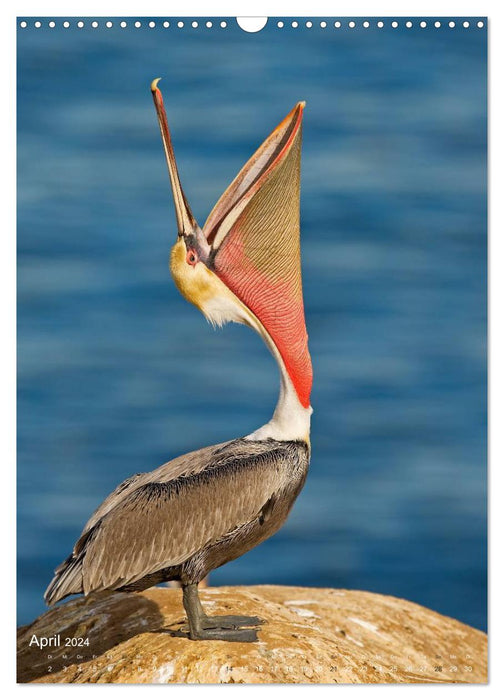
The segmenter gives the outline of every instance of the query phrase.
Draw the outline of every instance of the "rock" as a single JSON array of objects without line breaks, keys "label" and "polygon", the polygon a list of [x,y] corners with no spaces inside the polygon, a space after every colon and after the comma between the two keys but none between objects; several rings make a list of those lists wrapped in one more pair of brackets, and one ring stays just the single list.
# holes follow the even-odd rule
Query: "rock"
[{"label": "rock", "polygon": [[185,620],[179,589],[153,588],[142,593],[102,593],[72,600],[47,612],[30,625],[20,628],[18,636],[18,681],[45,683],[395,683],[445,682],[483,683],[487,681],[487,639],[484,633],[411,602],[387,596],[359,591],[268,586],[206,588],[201,591],[201,598],[208,614],[235,614],[258,615],[266,619],[255,644],[219,641],[192,641],[178,631]]}]

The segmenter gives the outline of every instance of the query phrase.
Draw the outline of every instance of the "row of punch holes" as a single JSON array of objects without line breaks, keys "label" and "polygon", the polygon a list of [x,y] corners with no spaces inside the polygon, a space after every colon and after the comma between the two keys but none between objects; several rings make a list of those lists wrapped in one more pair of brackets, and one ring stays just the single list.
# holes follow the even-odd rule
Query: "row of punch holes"
[{"label": "row of punch holes", "polygon": [[[73,25],[80,29],[89,26],[95,30],[101,26],[111,30],[114,26],[124,29],[128,27],[140,28],[145,27],[153,29],[157,27],[169,28],[174,27],[179,29],[188,28],[196,29],[202,27],[209,29],[216,28],[225,29],[229,26],[226,20],[216,20],[198,21],[190,20],[158,21],[144,21],[136,20],[128,22],[124,20],[104,20],[100,22],[96,20],[89,21],[79,20],[72,22],[65,20],[58,24],[64,28],[69,28]],[[416,25],[423,29],[432,26],[439,28],[443,26],[443,22],[438,20],[429,22],[422,20],[385,21],[381,20],[373,21],[337,20],[339,21],[313,20],[302,21],[285,19],[276,21],[277,28],[308,28],[319,27],[323,29],[332,27],[336,29],[347,28],[354,29],[360,26],[366,30],[375,26],[379,29],[389,26],[396,30],[402,24],[409,29]],[[248,32],[258,32],[267,24],[267,18],[240,18],[236,21],[241,28]],[[444,25],[452,29],[461,26],[466,29],[472,26],[481,29],[486,25],[482,20],[462,20],[457,23],[453,20],[445,20]],[[36,29],[43,27],[43,21],[37,20],[31,24]],[[24,29],[31,26],[27,21],[23,20],[18,25]],[[52,29],[56,27],[58,23],[52,20],[47,22],[47,26]],[[246,22],[250,19],[254,22]]]}]

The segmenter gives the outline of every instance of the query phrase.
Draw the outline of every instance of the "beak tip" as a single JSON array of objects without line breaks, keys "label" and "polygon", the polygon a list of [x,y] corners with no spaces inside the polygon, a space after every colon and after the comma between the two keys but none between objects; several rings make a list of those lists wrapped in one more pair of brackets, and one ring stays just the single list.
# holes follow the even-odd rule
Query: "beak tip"
[{"label": "beak tip", "polygon": [[303,100],[298,103],[299,108],[303,111],[306,106],[306,101]]},{"label": "beak tip", "polygon": [[157,89],[158,84],[161,79],[160,77],[156,78],[151,82],[151,84],[150,88],[152,93],[155,93],[158,88]]}]

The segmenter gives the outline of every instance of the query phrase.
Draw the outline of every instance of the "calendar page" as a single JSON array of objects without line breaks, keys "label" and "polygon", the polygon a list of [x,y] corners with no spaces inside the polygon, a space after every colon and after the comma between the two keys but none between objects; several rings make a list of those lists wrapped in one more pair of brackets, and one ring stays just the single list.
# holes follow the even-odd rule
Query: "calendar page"
[{"label": "calendar page", "polygon": [[274,17],[239,20],[235,17],[25,16],[17,18],[18,562],[18,683],[276,684],[486,683],[486,618],[487,17],[432,16]]}]

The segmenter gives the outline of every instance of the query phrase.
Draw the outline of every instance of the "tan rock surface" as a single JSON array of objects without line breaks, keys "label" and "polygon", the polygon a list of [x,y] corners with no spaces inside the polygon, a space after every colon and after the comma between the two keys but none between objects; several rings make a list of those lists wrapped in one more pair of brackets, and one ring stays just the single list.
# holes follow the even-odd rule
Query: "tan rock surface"
[{"label": "tan rock surface", "polygon": [[[185,620],[179,589],[154,588],[139,594],[112,593],[75,599],[46,613],[28,626],[20,628],[18,636],[18,678],[19,682],[72,683],[396,683],[447,682],[485,683],[487,679],[487,639],[485,633],[408,601],[361,591],[266,586],[207,588],[200,593],[208,614],[235,614],[258,615],[269,621],[260,629],[258,642],[249,644],[223,641],[192,641],[176,634]],[[41,649],[32,640],[58,636],[52,646]],[[66,638],[88,640],[77,647],[65,646]]]}]

